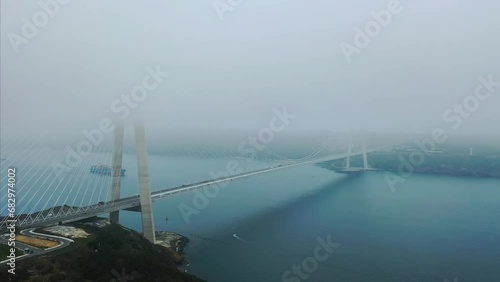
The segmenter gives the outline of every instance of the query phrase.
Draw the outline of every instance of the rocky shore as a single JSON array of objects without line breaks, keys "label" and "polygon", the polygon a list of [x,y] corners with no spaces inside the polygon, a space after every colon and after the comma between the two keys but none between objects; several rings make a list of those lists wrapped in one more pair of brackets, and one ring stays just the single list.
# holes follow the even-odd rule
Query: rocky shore
[{"label": "rocky shore", "polygon": [[175,260],[173,261],[177,264],[182,264],[187,262],[186,258],[183,256],[184,252],[184,249],[189,242],[189,239],[181,235],[174,232],[166,231],[156,231],[156,244],[167,248],[173,253]]}]

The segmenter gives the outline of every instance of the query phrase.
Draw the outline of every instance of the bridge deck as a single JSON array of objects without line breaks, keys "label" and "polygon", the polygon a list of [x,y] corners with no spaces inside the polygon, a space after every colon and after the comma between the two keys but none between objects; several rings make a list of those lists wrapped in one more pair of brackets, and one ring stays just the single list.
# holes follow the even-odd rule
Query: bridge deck
[{"label": "bridge deck", "polygon": [[[79,208],[77,212],[64,214],[62,213],[50,218],[38,217],[31,219],[27,216],[28,219],[22,222],[18,222],[18,226],[27,227],[56,224],[60,222],[65,223],[84,219],[94,217],[100,214],[109,213],[115,211],[136,208],[140,206],[140,201],[139,196],[134,196],[112,201]],[[154,201],[184,192],[202,188],[212,185],[215,185],[258,175],[286,169],[303,165],[312,164],[341,159],[354,156],[362,155],[364,152],[358,152],[354,153],[350,153],[299,162],[285,165],[281,165],[273,167],[226,177],[185,185],[178,187],[168,188],[157,192],[151,193],[152,200]],[[367,150],[366,153],[370,153],[381,149],[380,147],[375,149]],[[0,229],[8,224],[4,221],[0,225]],[[345,172],[352,172],[347,170]],[[352,171],[355,172],[353,167]]]}]

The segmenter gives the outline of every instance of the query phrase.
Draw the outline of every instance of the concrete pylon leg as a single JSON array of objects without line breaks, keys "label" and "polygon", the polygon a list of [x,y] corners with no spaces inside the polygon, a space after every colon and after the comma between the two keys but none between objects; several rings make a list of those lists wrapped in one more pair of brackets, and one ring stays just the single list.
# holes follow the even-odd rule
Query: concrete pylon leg
[{"label": "concrete pylon leg", "polygon": [[367,156],[366,143],[367,142],[363,141],[362,148],[363,154],[364,170],[368,170],[369,168]]},{"label": "concrete pylon leg", "polygon": [[141,212],[143,231],[144,237],[154,244],[155,242],[155,232],[153,216],[151,195],[150,188],[150,181],[148,169],[147,151],[146,144],[144,127],[142,123],[138,123],[135,127],[136,150],[140,196]]},{"label": "concrete pylon leg", "polygon": [[[112,161],[112,181],[110,195],[110,201],[112,201],[120,199],[121,187],[121,175],[122,165],[123,147],[124,129],[122,124],[118,124],[115,126],[114,137],[114,143]],[[110,213],[110,222],[115,223],[119,223],[119,211],[115,211]]]},{"label": "concrete pylon leg", "polygon": [[349,169],[351,166],[351,161],[352,145],[352,137],[350,137],[349,140],[348,154],[347,158],[346,169]]}]

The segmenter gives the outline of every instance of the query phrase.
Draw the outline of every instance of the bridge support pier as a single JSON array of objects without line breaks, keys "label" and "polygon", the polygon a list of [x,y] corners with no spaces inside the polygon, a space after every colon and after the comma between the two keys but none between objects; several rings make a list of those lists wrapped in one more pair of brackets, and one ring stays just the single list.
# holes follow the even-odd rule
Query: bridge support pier
[{"label": "bridge support pier", "polygon": [[148,169],[147,150],[146,145],[144,124],[140,123],[135,125],[136,151],[140,194],[141,214],[144,237],[154,244],[155,242],[155,232],[153,216],[149,174]]},{"label": "bridge support pier", "polygon": [[363,161],[364,165],[363,167],[365,171],[369,169],[367,154],[366,143],[366,141],[363,141],[362,147],[363,155]]},{"label": "bridge support pier", "polygon": [[351,160],[352,146],[353,148],[352,143],[352,137],[350,137],[349,140],[347,161],[346,164],[346,169],[350,169],[351,167]]},{"label": "bridge support pier", "polygon": [[[122,124],[116,124],[114,132],[114,142],[112,162],[112,180],[110,196],[110,201],[114,201],[120,199],[121,189],[121,177],[123,149],[124,128]],[[115,211],[110,213],[110,222],[115,223],[119,223],[119,211]]]}]

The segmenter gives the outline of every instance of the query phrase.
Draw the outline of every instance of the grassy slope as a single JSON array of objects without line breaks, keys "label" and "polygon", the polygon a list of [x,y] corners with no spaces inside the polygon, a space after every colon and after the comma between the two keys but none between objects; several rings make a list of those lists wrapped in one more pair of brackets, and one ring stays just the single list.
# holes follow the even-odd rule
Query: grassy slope
[{"label": "grassy slope", "polygon": [[[0,244],[0,261],[7,259],[7,257],[10,253],[10,247],[6,245]],[[16,256],[20,256],[23,255],[23,252],[18,249],[16,249]]]},{"label": "grassy slope", "polygon": [[0,261],[1,261],[5,260],[8,255],[9,255],[10,251],[10,247],[9,247],[6,245],[0,244]]},{"label": "grassy slope", "polygon": [[[175,265],[173,254],[166,248],[152,244],[135,231],[126,230],[117,225],[111,225],[101,229],[85,227],[95,236],[81,244],[76,244],[65,252],[25,261],[19,263],[16,269],[16,281],[89,281],[104,281],[108,282],[114,279],[118,281],[124,274],[128,276],[126,281],[169,281],[174,282],[178,281],[195,282],[202,281],[191,275],[180,272]],[[5,270],[0,269],[0,281],[9,281]],[[37,278],[29,278],[36,274]]]}]

